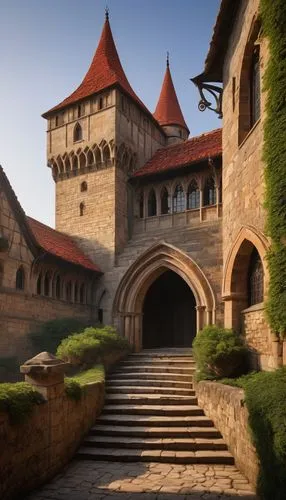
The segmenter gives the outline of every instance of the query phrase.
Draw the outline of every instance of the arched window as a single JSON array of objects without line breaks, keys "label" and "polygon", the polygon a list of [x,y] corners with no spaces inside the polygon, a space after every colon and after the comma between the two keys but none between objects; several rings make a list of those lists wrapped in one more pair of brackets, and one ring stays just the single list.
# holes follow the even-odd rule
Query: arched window
[{"label": "arched window", "polygon": [[81,141],[83,138],[83,134],[81,125],[78,123],[77,122],[74,128],[73,137],[74,142]]},{"label": "arched window", "polygon": [[48,272],[45,274],[44,283],[44,295],[46,296],[50,296],[50,276]]},{"label": "arched window", "polygon": [[139,216],[140,218],[144,218],[144,195],[143,191],[140,192],[139,203]]},{"label": "arched window", "polygon": [[55,286],[55,295],[56,299],[60,299],[61,297],[61,281],[60,276],[57,276]]},{"label": "arched window", "polygon": [[263,266],[258,252],[255,247],[251,254],[249,267],[248,272],[248,305],[251,306],[263,302],[264,298],[264,277]]},{"label": "arched window", "polygon": [[185,195],[182,186],[179,184],[178,184],[175,189],[175,191],[173,197],[173,212],[176,213],[181,212],[185,210]]},{"label": "arched window", "polygon": [[80,215],[81,216],[83,216],[85,213],[85,204],[82,202],[81,202],[79,207]]},{"label": "arched window", "polygon": [[157,213],[157,208],[156,195],[154,189],[151,189],[148,196],[148,216],[155,216]]},{"label": "arched window", "polygon": [[161,192],[161,214],[169,214],[171,210],[170,196],[166,187],[164,187]]},{"label": "arched window", "polygon": [[108,146],[109,145],[106,145],[103,150],[103,162],[106,163],[110,160],[110,150]]},{"label": "arched window", "polygon": [[42,291],[42,273],[40,273],[37,280],[37,294],[40,295],[41,295]]},{"label": "arched window", "polygon": [[20,266],[17,271],[16,274],[16,289],[20,290],[24,290],[25,286],[25,274],[23,266]]},{"label": "arched window", "polygon": [[187,196],[187,208],[190,209],[196,209],[200,207],[200,191],[198,187],[196,180],[192,180],[190,184],[189,184]]},{"label": "arched window", "polygon": [[66,285],[66,301],[71,302],[72,298],[72,284],[70,280]]},{"label": "arched window", "polygon": [[209,205],[213,205],[216,204],[216,188],[214,180],[212,177],[211,177],[206,180],[206,181],[204,189],[204,204],[205,206]]},{"label": "arched window", "polygon": [[83,181],[80,186],[80,191],[83,192],[87,191],[87,182],[85,181]]},{"label": "arched window", "polygon": [[80,286],[79,295],[79,301],[82,305],[83,304],[86,302],[86,288],[84,283]]},{"label": "arched window", "polygon": [[257,122],[260,117],[261,98],[260,79],[260,71],[259,50],[259,46],[256,46],[253,52],[251,65],[250,72],[250,93],[249,91],[250,97],[250,129]]},{"label": "arched window", "polygon": [[76,281],[74,288],[74,302],[78,302],[78,293],[79,289],[78,284]]}]

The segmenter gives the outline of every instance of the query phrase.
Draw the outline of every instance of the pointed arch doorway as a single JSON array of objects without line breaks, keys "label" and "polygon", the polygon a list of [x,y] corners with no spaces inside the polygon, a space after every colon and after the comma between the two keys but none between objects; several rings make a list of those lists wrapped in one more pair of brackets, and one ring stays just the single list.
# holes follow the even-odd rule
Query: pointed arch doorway
[{"label": "pointed arch doorway", "polygon": [[[150,324],[152,317],[155,323],[155,317],[161,317],[165,309],[164,300],[161,300],[161,313],[156,315],[152,301],[152,294],[154,294],[153,301],[160,300],[160,292],[164,287],[160,283],[159,279],[169,281],[166,285],[170,289],[170,282],[174,283],[174,289],[184,297],[181,303],[177,303],[177,307],[173,309],[173,323],[181,316],[185,322],[192,326],[188,329],[189,333],[175,339],[170,330],[166,339],[159,335],[159,339],[166,345],[167,340],[180,343],[188,342],[190,346],[194,333],[206,325],[216,323],[216,302],[213,290],[205,274],[195,261],[188,255],[176,247],[164,242],[159,242],[143,253],[129,268],[121,280],[116,293],[113,305],[113,324],[117,327],[121,334],[129,340],[135,351],[139,352],[146,343],[150,344],[151,333],[148,341],[148,334],[144,335],[148,324],[148,315]],[[172,297],[176,300],[175,293],[165,300],[170,302]],[[191,308],[191,316],[187,315],[186,310]],[[184,314],[180,313],[180,307],[184,308]],[[173,272],[173,274],[164,275],[168,272]],[[194,308],[196,316],[193,320]],[[152,329],[154,335],[155,324]],[[187,332],[187,325],[183,330]],[[159,347],[165,346],[161,342]]]},{"label": "pointed arch doorway", "polygon": [[171,270],[165,270],[150,286],[147,292],[143,303],[142,334],[142,348],[179,347],[191,347],[196,334],[196,301],[193,293],[188,285],[178,274]]}]

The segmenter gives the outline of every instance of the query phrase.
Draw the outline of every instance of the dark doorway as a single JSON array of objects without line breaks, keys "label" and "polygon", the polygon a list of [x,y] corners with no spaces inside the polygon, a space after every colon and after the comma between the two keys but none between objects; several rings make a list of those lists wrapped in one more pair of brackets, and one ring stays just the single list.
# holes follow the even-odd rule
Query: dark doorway
[{"label": "dark doorway", "polygon": [[145,298],[143,308],[143,348],[172,347],[190,347],[195,336],[196,332],[196,312],[195,308],[196,304],[194,295],[185,281],[173,271],[166,271],[150,286]]}]

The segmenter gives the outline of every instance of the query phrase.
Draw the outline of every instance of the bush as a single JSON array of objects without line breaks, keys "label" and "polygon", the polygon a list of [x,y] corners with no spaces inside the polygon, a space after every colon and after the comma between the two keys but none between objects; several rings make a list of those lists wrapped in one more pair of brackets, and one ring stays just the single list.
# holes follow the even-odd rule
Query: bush
[{"label": "bush", "polygon": [[17,383],[4,383],[0,384],[0,411],[7,411],[11,422],[14,423],[19,423],[24,422],[31,413],[34,405],[42,403],[44,399],[42,395],[33,389],[33,387],[27,383],[23,382]]},{"label": "bush", "polygon": [[58,346],[63,339],[73,333],[77,333],[87,326],[85,321],[74,318],[63,318],[49,321],[41,325],[37,331],[30,333],[29,337],[30,337],[33,346],[36,353],[44,351],[47,351],[55,354]]},{"label": "bush", "polygon": [[101,357],[113,351],[124,350],[129,350],[129,344],[127,340],[117,334],[115,328],[107,326],[100,328],[87,328],[81,333],[71,335],[62,341],[57,350],[57,356],[67,362],[77,365],[88,365],[96,363]]},{"label": "bush", "polygon": [[218,327],[219,326],[208,326],[198,333],[193,343],[193,350],[198,370],[198,379],[212,379],[226,377],[232,377],[237,376],[245,372],[247,368],[247,350],[240,337],[235,334],[232,330]]},{"label": "bush", "polygon": [[231,381],[225,382],[241,387],[245,390],[245,400],[249,413],[249,423],[259,460],[258,494],[263,499],[280,500],[285,499],[286,485],[286,404],[286,366],[274,372],[260,372]]}]

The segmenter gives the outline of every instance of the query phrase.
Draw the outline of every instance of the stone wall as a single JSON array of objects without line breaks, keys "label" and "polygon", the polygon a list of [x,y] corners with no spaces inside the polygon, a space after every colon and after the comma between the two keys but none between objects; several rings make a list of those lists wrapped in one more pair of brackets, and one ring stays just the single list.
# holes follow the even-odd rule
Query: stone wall
[{"label": "stone wall", "polygon": [[214,424],[221,433],[224,439],[235,459],[236,464],[238,468],[248,479],[254,486],[256,485],[259,468],[257,455],[254,446],[252,445],[250,431],[248,427],[248,412],[244,404],[244,393],[241,389],[214,382],[205,382],[203,381],[196,384],[196,394],[198,399],[198,403],[204,410],[207,416],[213,420]]}]

